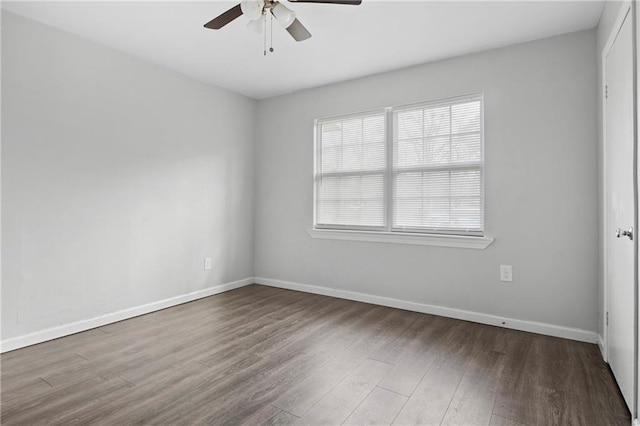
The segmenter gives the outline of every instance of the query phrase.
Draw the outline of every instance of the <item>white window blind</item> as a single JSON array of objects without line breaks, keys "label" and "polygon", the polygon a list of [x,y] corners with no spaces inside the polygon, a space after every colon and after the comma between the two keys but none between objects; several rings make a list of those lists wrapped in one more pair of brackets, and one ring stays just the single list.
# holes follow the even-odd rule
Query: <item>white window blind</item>
[{"label": "white window blind", "polygon": [[393,114],[393,213],[393,229],[406,231],[481,234],[483,229],[483,140],[482,98],[475,97],[394,109]]},{"label": "white window blind", "polygon": [[317,146],[318,144],[316,183],[316,227],[371,228],[385,229],[385,184],[386,162],[385,111],[372,113],[320,121],[317,125]]},{"label": "white window blind", "polygon": [[321,120],[316,121],[315,227],[319,228],[472,235],[483,235],[483,111],[482,96],[478,95],[394,108],[368,113]]}]

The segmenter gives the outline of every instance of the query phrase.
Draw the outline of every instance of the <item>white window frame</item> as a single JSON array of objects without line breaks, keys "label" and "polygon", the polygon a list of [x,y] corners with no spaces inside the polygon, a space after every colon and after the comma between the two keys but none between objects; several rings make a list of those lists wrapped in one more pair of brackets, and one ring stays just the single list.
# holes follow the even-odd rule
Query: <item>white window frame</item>
[{"label": "white window frame", "polygon": [[[484,185],[484,93],[472,94],[378,109],[357,113],[314,119],[314,158],[313,181],[313,225],[308,231],[311,237],[315,238],[408,244],[483,249],[493,242],[494,238],[484,234],[484,213],[485,208]],[[481,160],[475,166],[481,171],[481,209],[482,231],[470,231],[443,229],[429,229],[393,228],[393,187],[395,176],[398,172],[394,169],[393,162],[394,149],[393,120],[393,112],[414,108],[453,104],[476,99],[481,101]],[[384,173],[385,185],[384,199],[385,203],[384,227],[375,227],[340,225],[325,225],[317,223],[317,206],[319,171],[321,167],[320,136],[321,122],[359,117],[381,113],[385,114],[385,138],[386,160]],[[435,166],[417,166],[416,171],[433,170]],[[458,166],[447,165],[436,168],[450,170]],[[350,175],[349,171],[345,173],[336,172],[335,175]],[[468,164],[460,168],[468,168]]]},{"label": "white window frame", "polygon": [[[451,163],[444,165],[430,166],[424,165],[414,167],[411,171],[420,172],[439,170],[479,170],[481,174],[480,188],[481,194],[481,218],[482,230],[478,231],[472,230],[466,230],[458,228],[433,228],[429,229],[404,227],[393,227],[393,197],[385,199],[390,205],[388,210],[389,232],[405,232],[423,234],[434,234],[468,236],[484,236],[484,99],[482,93],[454,97],[432,101],[423,102],[399,106],[390,108],[392,114],[387,117],[391,121],[394,112],[429,107],[450,106],[474,100],[479,100],[481,105],[480,130],[480,151],[481,157],[479,161],[457,165]],[[392,162],[390,167],[392,175],[389,185],[393,185],[397,175],[399,172],[393,166],[393,157],[390,158]],[[394,148],[393,133],[387,138],[387,149]],[[405,168],[402,172],[410,171]]]},{"label": "white window frame", "polygon": [[[353,231],[363,231],[384,232],[388,231],[389,223],[388,212],[385,210],[384,224],[382,227],[349,225],[328,225],[318,224],[317,219],[318,174],[321,169],[322,158],[319,141],[320,141],[321,123],[326,121],[339,120],[358,118],[381,114],[385,116],[384,130],[385,138],[386,161],[390,160],[388,151],[389,147],[388,141],[389,133],[389,124],[388,108],[384,108],[355,113],[319,119],[314,120],[314,173],[313,212],[313,229]],[[389,196],[389,188],[387,183],[389,170],[389,166],[386,162],[383,173],[385,184],[384,200],[387,201]],[[350,176],[363,174],[362,170],[355,172],[333,172],[327,174],[333,176]],[[385,209],[388,207],[385,203]]]}]

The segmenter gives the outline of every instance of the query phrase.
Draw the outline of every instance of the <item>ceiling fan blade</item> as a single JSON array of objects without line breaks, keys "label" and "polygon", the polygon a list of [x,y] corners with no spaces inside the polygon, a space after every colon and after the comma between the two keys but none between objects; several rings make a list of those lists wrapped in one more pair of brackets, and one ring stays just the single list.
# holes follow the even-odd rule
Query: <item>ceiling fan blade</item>
[{"label": "ceiling fan blade", "polygon": [[298,42],[303,41],[310,38],[311,34],[303,25],[300,21],[296,18],[292,24],[286,29],[293,38]]},{"label": "ceiling fan blade", "polygon": [[289,0],[290,2],[299,3],[319,3],[332,4],[355,5],[360,5],[362,2],[362,0]]},{"label": "ceiling fan blade", "polygon": [[207,23],[203,27],[210,29],[219,29],[226,25],[243,14],[240,3]]}]

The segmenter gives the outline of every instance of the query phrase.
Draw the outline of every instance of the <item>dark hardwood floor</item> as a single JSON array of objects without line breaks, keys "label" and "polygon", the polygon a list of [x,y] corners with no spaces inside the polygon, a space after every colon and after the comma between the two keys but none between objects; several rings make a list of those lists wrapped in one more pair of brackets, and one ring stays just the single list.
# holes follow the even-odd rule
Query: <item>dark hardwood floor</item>
[{"label": "dark hardwood floor", "polygon": [[612,376],[595,345],[327,297],[254,285],[1,355],[1,423],[8,425],[64,424],[334,424],[583,425],[630,425],[630,418]]}]

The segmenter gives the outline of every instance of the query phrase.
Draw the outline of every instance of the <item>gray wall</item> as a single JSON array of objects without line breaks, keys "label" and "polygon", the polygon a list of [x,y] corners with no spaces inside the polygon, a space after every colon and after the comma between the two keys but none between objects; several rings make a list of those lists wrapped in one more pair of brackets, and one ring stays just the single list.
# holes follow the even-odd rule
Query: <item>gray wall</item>
[{"label": "gray wall", "polygon": [[[588,330],[598,330],[598,236],[591,231],[597,227],[596,33],[587,31],[410,68],[258,102],[227,91],[202,84],[124,54],[4,11],[2,18],[2,333],[5,339],[164,299],[255,275]],[[484,251],[436,247],[310,239],[306,231],[312,220],[313,118],[481,91],[486,95],[486,231],[497,240]],[[514,283],[501,283],[497,277],[499,264],[513,264]],[[203,257],[213,257],[213,271],[202,271]]]},{"label": "gray wall", "polygon": [[[256,276],[359,292],[593,331],[597,329],[598,242],[597,219],[596,33],[591,30],[419,66],[261,101],[258,107],[258,123],[255,264]],[[485,96],[486,136],[486,232],[497,240],[484,251],[451,248],[311,239],[307,232],[312,222],[313,119],[383,107],[482,91]],[[499,282],[499,264],[513,264],[514,283]]]},{"label": "gray wall", "polygon": [[604,181],[603,174],[603,160],[604,156],[603,147],[604,134],[603,133],[603,108],[602,55],[604,48],[620,10],[622,2],[616,1],[606,1],[597,29],[597,112],[598,134],[598,210],[599,214],[598,229],[599,265],[598,282],[598,326],[597,330],[599,335],[603,337],[604,319],[604,239],[604,225],[603,221],[604,217],[603,185]]},{"label": "gray wall", "polygon": [[[2,28],[2,332],[3,339],[77,321],[253,276],[254,122],[256,102],[248,98],[196,82],[178,74],[8,12],[2,12]],[[213,271],[203,271],[203,258],[213,257]]]}]

